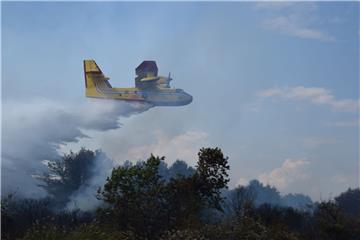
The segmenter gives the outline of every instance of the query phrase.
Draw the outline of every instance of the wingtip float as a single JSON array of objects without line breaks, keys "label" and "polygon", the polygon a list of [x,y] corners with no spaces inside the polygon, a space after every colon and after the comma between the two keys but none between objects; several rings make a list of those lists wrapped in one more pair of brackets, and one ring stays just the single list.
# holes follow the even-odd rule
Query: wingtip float
[{"label": "wingtip float", "polygon": [[136,68],[135,87],[129,88],[113,88],[109,82],[109,78],[104,75],[99,67],[94,60],[84,60],[85,87],[86,97],[97,98],[131,101],[147,102],[155,106],[181,106],[186,105],[192,102],[192,96],[181,89],[170,88],[170,84],[171,78],[170,74],[166,77],[162,76],[158,76],[158,69],[155,61],[144,61]]}]

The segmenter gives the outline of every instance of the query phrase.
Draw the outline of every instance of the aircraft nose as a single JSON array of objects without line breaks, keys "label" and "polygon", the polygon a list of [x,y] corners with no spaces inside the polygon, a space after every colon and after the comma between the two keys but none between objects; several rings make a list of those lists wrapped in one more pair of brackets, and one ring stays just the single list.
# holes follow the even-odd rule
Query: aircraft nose
[{"label": "aircraft nose", "polygon": [[186,104],[188,104],[192,102],[193,98],[191,95],[186,93],[185,100]]},{"label": "aircraft nose", "polygon": [[189,96],[188,100],[190,104],[191,103],[193,99],[193,98],[189,93],[188,98]]}]

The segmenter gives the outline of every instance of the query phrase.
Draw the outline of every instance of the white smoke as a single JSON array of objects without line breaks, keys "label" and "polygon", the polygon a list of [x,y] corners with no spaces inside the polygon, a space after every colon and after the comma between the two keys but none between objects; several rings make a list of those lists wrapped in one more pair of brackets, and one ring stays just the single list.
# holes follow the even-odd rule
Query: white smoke
[{"label": "white smoke", "polygon": [[44,160],[54,160],[60,157],[58,150],[60,145],[72,142],[77,142],[79,139],[87,137],[82,130],[94,130],[103,131],[120,128],[119,117],[125,117],[148,110],[153,106],[143,103],[122,102],[107,100],[90,100],[86,102],[72,105],[66,105],[47,100],[42,99],[25,103],[23,102],[4,102],[2,108],[2,175],[1,190],[3,196],[10,192],[14,192],[23,197],[42,197],[46,195],[43,189],[37,186],[38,180],[34,179],[32,175],[40,174],[47,169],[42,162]]},{"label": "white smoke", "polygon": [[79,209],[87,211],[94,209],[101,204],[101,201],[98,201],[96,195],[99,188],[104,186],[106,179],[111,173],[112,168],[114,167],[112,162],[103,154],[96,154],[95,166],[93,168],[92,176],[86,184],[84,184],[76,191],[70,196],[70,200],[66,207],[69,209]]}]

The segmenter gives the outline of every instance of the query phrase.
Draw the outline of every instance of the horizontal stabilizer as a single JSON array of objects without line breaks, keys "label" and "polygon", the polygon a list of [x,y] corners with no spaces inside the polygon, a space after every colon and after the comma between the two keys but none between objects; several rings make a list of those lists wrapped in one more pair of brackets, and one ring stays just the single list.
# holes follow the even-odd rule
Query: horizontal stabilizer
[{"label": "horizontal stabilizer", "polygon": [[145,76],[149,75],[150,72],[152,74],[150,75],[157,76],[158,74],[158,69],[155,61],[144,61],[134,70],[136,71],[136,75],[141,76]]}]

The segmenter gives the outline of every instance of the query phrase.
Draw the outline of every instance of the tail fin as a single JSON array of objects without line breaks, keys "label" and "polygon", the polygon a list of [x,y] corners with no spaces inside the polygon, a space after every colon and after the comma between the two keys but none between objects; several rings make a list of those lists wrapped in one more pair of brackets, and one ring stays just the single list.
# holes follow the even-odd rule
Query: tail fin
[{"label": "tail fin", "polygon": [[103,74],[101,70],[98,66],[94,60],[84,60],[84,68],[86,95],[91,95],[92,92],[94,92],[95,86],[95,81],[99,82],[100,81],[104,81],[110,88],[111,86],[108,81],[109,78],[108,78]]},{"label": "tail fin", "polygon": [[84,60],[84,68],[86,73],[102,73],[102,72],[94,60]]}]

